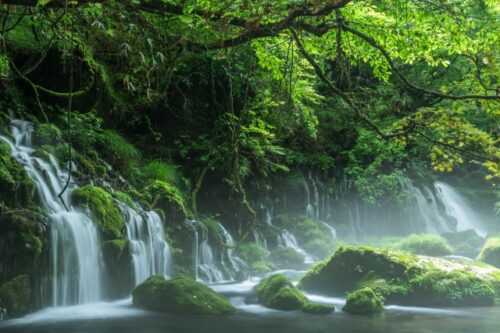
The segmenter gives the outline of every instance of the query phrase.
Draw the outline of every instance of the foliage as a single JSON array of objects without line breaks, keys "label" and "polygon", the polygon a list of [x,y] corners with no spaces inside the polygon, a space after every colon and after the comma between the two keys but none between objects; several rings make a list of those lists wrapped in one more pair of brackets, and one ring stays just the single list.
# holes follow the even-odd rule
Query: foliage
[{"label": "foliage", "polygon": [[0,287],[0,298],[1,300],[0,307],[7,309],[9,315],[14,316],[19,316],[28,313],[31,309],[31,290],[29,278],[27,275],[21,275],[15,277],[11,280]]},{"label": "foliage", "polygon": [[415,254],[434,256],[441,256],[448,255],[452,253],[452,249],[446,240],[442,237],[437,235],[429,234],[412,234],[402,239],[396,243],[395,248],[407,252]]}]

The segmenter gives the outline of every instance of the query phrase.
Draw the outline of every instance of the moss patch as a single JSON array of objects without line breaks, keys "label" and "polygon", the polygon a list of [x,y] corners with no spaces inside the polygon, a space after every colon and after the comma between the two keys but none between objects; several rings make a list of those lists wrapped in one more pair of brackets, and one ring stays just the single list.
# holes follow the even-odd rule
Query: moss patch
[{"label": "moss patch", "polygon": [[381,312],[383,309],[383,299],[375,293],[372,289],[368,288],[363,288],[348,294],[346,301],[346,303],[342,309],[343,311],[354,314],[371,314]]},{"label": "moss patch", "polygon": [[0,300],[1,298],[0,307],[6,308],[9,315],[13,316],[17,316],[25,314],[31,311],[31,291],[29,277],[26,275],[21,275],[14,278],[0,287]]},{"label": "moss patch", "polygon": [[186,201],[184,193],[175,186],[166,182],[158,180],[155,180],[144,189],[145,199],[150,203],[152,208],[159,208],[163,210],[166,215],[181,215],[181,220],[188,216],[188,212],[186,208]]},{"label": "moss patch", "polygon": [[488,239],[477,258],[480,262],[485,262],[496,267],[500,268],[500,238],[495,238]]},{"label": "moss patch", "polygon": [[133,295],[133,304],[139,307],[157,311],[182,314],[228,314],[233,313],[237,310],[232,306],[228,300],[214,292],[212,289],[185,276],[177,277],[170,280],[166,280],[158,276],[153,276],[135,288]]},{"label": "moss patch", "polygon": [[273,263],[280,267],[295,266],[300,265],[304,263],[305,257],[303,254],[299,253],[293,248],[277,248],[271,251],[270,259]]},{"label": "moss patch", "polygon": [[72,194],[73,203],[81,207],[85,207],[89,209],[97,223],[97,225],[101,231],[108,239],[119,238],[124,237],[122,232],[124,225],[124,221],[119,208],[109,192],[100,187],[89,185],[75,189]]},{"label": "moss patch", "polygon": [[431,234],[423,234],[419,235],[413,234],[402,239],[396,243],[395,247],[400,250],[411,253],[416,254],[434,256],[443,256],[448,255],[452,253],[452,248],[444,238],[440,236]]},{"label": "moss patch", "polygon": [[300,309],[307,303],[307,299],[300,290],[296,288],[286,276],[279,274],[275,274],[263,280],[257,285],[256,289],[259,300],[260,303],[267,307],[280,310],[293,310]]}]

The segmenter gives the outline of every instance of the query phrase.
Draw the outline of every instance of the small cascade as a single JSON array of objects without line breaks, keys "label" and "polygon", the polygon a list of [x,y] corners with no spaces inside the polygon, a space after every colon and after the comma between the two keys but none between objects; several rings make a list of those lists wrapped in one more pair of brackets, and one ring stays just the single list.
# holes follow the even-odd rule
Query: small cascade
[{"label": "small cascade", "polygon": [[234,255],[234,240],[227,230],[220,224],[218,224],[216,236],[222,244],[217,244],[214,247],[210,245],[208,228],[201,222],[196,220],[188,220],[186,222],[193,232],[194,237],[193,246],[193,262],[195,275],[196,279],[204,282],[211,283],[226,281],[232,281],[236,279],[237,273],[243,270],[246,265],[242,260]]},{"label": "small cascade", "polygon": [[[51,258],[50,262],[52,275],[50,290],[51,305],[58,306],[87,303],[101,300],[101,269],[100,244],[97,230],[89,217],[83,213],[73,208],[71,204],[71,193],[77,186],[71,182],[60,200],[59,196],[68,177],[68,173],[60,169],[57,161],[51,154],[48,161],[35,156],[35,149],[32,148],[31,139],[34,132],[34,127],[32,123],[20,120],[12,120],[11,125],[11,134],[14,140],[0,135],[0,139],[9,145],[15,158],[23,165],[29,176],[36,185],[41,204],[48,214],[51,245]],[[64,203],[68,206],[67,211]]]},{"label": "small cascade", "polygon": [[337,234],[336,229],[327,223],[325,222],[323,222],[325,227],[327,228],[331,235],[333,239],[336,239],[337,238]]},{"label": "small cascade", "polygon": [[470,229],[474,229],[478,234],[484,237],[487,233],[481,225],[480,223],[480,219],[470,206],[466,199],[450,186],[442,182],[436,182],[434,184],[438,198],[443,205],[445,210],[445,214],[451,219],[455,226],[456,231],[462,231]]},{"label": "small cascade", "polygon": [[278,233],[277,239],[278,247],[285,248],[291,248],[295,250],[296,252],[301,254],[305,256],[305,263],[312,263],[313,261],[312,257],[308,254],[299,246],[297,241],[294,235],[284,228],[279,235]]},{"label": "small cascade", "polygon": [[132,260],[135,285],[138,285],[152,275],[158,275],[166,277],[170,274],[171,266],[171,253],[170,248],[165,239],[165,232],[163,222],[158,214],[153,211],[144,211],[141,209],[136,210],[125,204],[119,203],[120,208],[125,218],[127,238],[129,240],[132,254]]}]

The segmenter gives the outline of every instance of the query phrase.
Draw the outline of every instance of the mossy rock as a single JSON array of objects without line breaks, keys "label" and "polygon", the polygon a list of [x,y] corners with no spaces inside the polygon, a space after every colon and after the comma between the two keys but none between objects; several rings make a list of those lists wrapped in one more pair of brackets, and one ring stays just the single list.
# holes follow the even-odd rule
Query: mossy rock
[{"label": "mossy rock", "polygon": [[2,141],[0,141],[0,192],[2,195],[2,200],[7,204],[12,207],[26,206],[32,203],[34,196],[36,187],[32,180],[30,179],[23,166],[16,161],[12,154],[10,147]]},{"label": "mossy rock", "polygon": [[256,243],[245,243],[238,246],[237,252],[239,257],[244,260],[248,263],[252,265],[257,262],[263,262],[268,255],[266,250],[260,245]]},{"label": "mossy rock", "polygon": [[462,254],[469,254],[474,252],[480,250],[482,245],[485,243],[485,239],[477,234],[476,230],[471,229],[452,233],[443,233],[441,236],[446,239],[453,248],[455,253]]},{"label": "mossy rock", "polygon": [[379,295],[384,297],[388,302],[398,304],[426,306],[473,306],[492,305],[496,294],[499,270],[485,264],[462,262],[454,262],[439,258],[419,256],[394,251],[365,247],[344,246],[339,248],[332,257],[318,264],[309,271],[300,282],[301,288],[309,291],[338,296],[365,287],[369,287]]},{"label": "mossy rock", "polygon": [[297,266],[304,263],[305,257],[303,254],[299,253],[293,248],[277,248],[272,250],[270,256],[270,260],[279,267]]},{"label": "mossy rock", "polygon": [[487,240],[480,253],[476,260],[487,263],[496,267],[500,269],[500,237],[495,237]]},{"label": "mossy rock", "polygon": [[87,208],[92,214],[97,226],[107,239],[115,239],[123,237],[124,219],[118,206],[110,194],[104,189],[100,187],[91,185],[88,185],[75,189],[72,194],[72,200],[77,206]]},{"label": "mossy rock", "polygon": [[168,280],[158,276],[152,276],[134,289],[133,294],[133,304],[139,307],[151,310],[169,313],[184,314],[230,314],[236,312],[236,310],[227,299],[219,295],[214,291],[208,287],[186,276],[181,276]]},{"label": "mossy rock", "polygon": [[38,146],[48,145],[55,146],[60,145],[62,141],[62,133],[60,129],[56,125],[52,124],[39,124],[36,128],[33,138],[33,143]]},{"label": "mossy rock", "polygon": [[443,256],[452,254],[452,249],[447,240],[440,236],[431,234],[412,234],[402,239],[396,243],[395,247],[400,250],[414,254],[426,255],[431,256]]},{"label": "mossy rock", "polygon": [[302,292],[297,288],[293,284],[285,275],[277,274],[264,279],[257,285],[256,290],[260,303],[267,307],[279,310],[293,310],[302,309],[303,307],[308,301]]},{"label": "mossy rock", "polygon": [[0,287],[0,308],[6,308],[10,316],[19,316],[27,313],[31,311],[32,307],[31,300],[31,290],[30,283],[28,275],[20,275],[5,283]]},{"label": "mossy rock", "polygon": [[307,302],[302,309],[303,312],[313,314],[329,314],[335,311],[335,306],[328,304],[317,302]]},{"label": "mossy rock", "polygon": [[346,301],[346,303],[342,309],[345,312],[353,314],[372,314],[382,312],[384,307],[383,299],[375,293],[372,289],[368,288],[363,288],[348,294]]},{"label": "mossy rock", "polygon": [[168,216],[172,219],[179,221],[183,221],[189,214],[186,205],[186,195],[178,188],[176,186],[166,182],[158,180],[153,180],[148,186],[144,188],[144,194],[143,198],[150,204],[151,208],[159,208]]},{"label": "mossy rock", "polygon": [[275,267],[273,264],[266,261],[258,261],[251,264],[251,268],[252,272],[257,273],[268,273],[273,271],[274,269],[275,271]]}]

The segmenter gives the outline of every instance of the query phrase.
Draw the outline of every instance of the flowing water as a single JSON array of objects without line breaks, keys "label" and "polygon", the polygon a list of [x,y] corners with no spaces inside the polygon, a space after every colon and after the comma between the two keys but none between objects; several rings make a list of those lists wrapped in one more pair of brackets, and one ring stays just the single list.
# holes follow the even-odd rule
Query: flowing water
[{"label": "flowing water", "polygon": [[84,213],[73,208],[71,204],[71,193],[77,187],[70,182],[68,187],[59,199],[59,196],[68,177],[68,173],[60,168],[55,158],[50,154],[48,160],[37,157],[32,145],[33,124],[22,120],[13,120],[11,124],[11,133],[13,140],[3,136],[0,138],[9,145],[15,158],[22,164],[30,177],[35,183],[41,204],[48,214],[49,221],[51,248],[51,287],[50,303],[54,306],[63,306],[73,304],[79,304],[98,301],[101,297],[102,275],[102,265],[100,255],[100,244],[97,230],[89,217]]},{"label": "flowing water", "polygon": [[138,285],[152,275],[159,275],[165,277],[171,274],[171,253],[170,248],[165,239],[165,231],[163,226],[163,222],[158,214],[152,211],[145,211],[138,209],[134,209],[125,204],[119,204],[125,218],[127,238],[130,243],[132,255],[132,261],[134,272],[134,285]]}]

